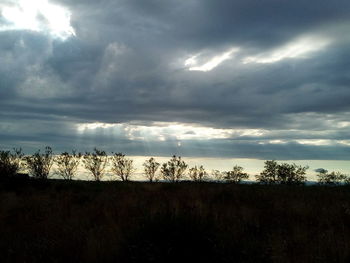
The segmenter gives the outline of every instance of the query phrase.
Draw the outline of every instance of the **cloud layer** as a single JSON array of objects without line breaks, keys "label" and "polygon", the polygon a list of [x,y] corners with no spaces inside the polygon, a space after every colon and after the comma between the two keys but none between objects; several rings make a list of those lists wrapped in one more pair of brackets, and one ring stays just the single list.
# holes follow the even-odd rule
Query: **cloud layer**
[{"label": "cloud layer", "polygon": [[[94,146],[130,154],[169,155],[175,153],[190,156],[217,156],[271,159],[350,159],[350,72],[349,1],[265,1],[153,0],[142,1],[128,0],[83,1],[77,0],[43,1],[51,8],[37,10],[32,18],[37,24],[36,28],[24,27],[13,13],[29,13],[22,1],[7,1],[0,4],[0,145],[4,148],[21,145],[30,150],[49,144],[59,150],[79,149],[84,150]],[[57,7],[57,19],[52,22],[44,14]]]}]

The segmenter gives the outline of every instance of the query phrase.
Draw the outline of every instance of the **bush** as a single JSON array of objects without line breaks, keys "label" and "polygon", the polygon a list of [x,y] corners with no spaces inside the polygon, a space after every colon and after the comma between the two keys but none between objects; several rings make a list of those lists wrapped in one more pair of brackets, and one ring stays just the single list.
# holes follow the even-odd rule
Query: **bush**
[{"label": "bush", "polygon": [[16,176],[19,171],[21,167],[21,162],[23,155],[21,149],[14,149],[13,152],[9,151],[0,151],[0,177],[3,178],[8,177],[12,177]]},{"label": "bush", "polygon": [[333,172],[335,171],[328,173],[328,171],[323,169],[321,171],[320,169],[317,175],[319,184],[323,184],[334,185],[344,183],[349,183],[349,179],[346,175],[341,173],[342,172]]},{"label": "bush", "polygon": [[224,179],[228,182],[234,183],[238,183],[245,179],[248,179],[249,177],[249,175],[248,174],[243,172],[243,167],[235,165],[232,171],[225,172],[224,174],[225,174],[223,178]]},{"label": "bush", "polygon": [[112,172],[123,181],[129,181],[132,173],[134,171],[133,164],[133,160],[126,158],[124,154],[120,153],[116,153],[112,155],[111,160],[112,168]]},{"label": "bush", "polygon": [[189,173],[189,177],[194,181],[200,182],[204,180],[206,178],[207,174],[207,173],[202,165],[198,168],[196,166],[192,168],[190,168]]},{"label": "bush", "polygon": [[47,179],[49,175],[49,173],[53,163],[53,156],[51,147],[45,147],[45,152],[41,154],[39,149],[37,152],[30,156],[25,157],[26,165],[27,168],[29,172],[34,178],[39,179]]},{"label": "bush", "polygon": [[156,178],[156,173],[160,165],[160,163],[156,162],[154,158],[152,156],[150,159],[146,160],[143,164],[144,168],[144,172],[147,179],[151,182],[153,182]]},{"label": "bush", "polygon": [[261,183],[274,184],[301,184],[305,183],[306,179],[305,173],[308,168],[307,166],[305,167],[299,166],[295,164],[291,164],[285,163],[279,164],[273,160],[269,161],[269,160],[265,162],[264,170],[260,174],[256,176],[256,180]]},{"label": "bush", "polygon": [[57,165],[57,168],[56,173],[64,179],[67,180],[72,180],[75,175],[80,162],[81,154],[82,153],[77,153],[74,151],[72,151],[72,154],[67,153],[69,152],[64,152],[57,156],[54,161]]},{"label": "bush", "polygon": [[94,148],[94,152],[90,153],[91,152],[86,152],[83,157],[83,161],[85,168],[91,172],[95,181],[99,181],[101,180],[103,176],[103,172],[106,166],[108,161],[108,157],[105,151],[99,150],[96,148]]},{"label": "bush", "polygon": [[183,178],[185,172],[188,166],[181,158],[181,156],[177,157],[174,155],[168,162],[163,164],[161,168],[161,172],[164,179],[165,180],[172,182],[176,182]]}]

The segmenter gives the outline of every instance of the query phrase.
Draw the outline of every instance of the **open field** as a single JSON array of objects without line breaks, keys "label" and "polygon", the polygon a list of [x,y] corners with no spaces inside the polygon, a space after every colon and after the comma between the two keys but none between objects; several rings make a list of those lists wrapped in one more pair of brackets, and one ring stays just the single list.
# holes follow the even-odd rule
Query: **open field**
[{"label": "open field", "polygon": [[184,262],[185,259],[197,262],[350,262],[350,186],[329,187],[325,186],[289,186],[245,185],[183,182],[179,183],[99,182],[49,180],[45,181],[22,180],[0,183],[0,242],[1,262]]}]

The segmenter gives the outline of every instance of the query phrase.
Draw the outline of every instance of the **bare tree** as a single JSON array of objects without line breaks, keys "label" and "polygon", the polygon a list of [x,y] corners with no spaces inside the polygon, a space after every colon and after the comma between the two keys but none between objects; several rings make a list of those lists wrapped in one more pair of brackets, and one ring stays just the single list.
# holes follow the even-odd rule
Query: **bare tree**
[{"label": "bare tree", "polygon": [[174,155],[167,163],[163,163],[162,167],[161,168],[161,172],[164,179],[168,181],[175,182],[179,181],[184,175],[185,172],[188,166],[181,158],[181,156],[177,157]]},{"label": "bare tree", "polygon": [[133,164],[133,160],[126,158],[124,154],[120,153],[115,153],[111,156],[112,168],[112,172],[123,181],[129,181],[133,171],[134,171]]},{"label": "bare tree", "polygon": [[96,148],[94,148],[94,151],[90,153],[91,152],[86,152],[83,157],[83,161],[85,168],[91,172],[95,181],[99,181],[101,180],[103,176],[103,172],[106,166],[108,161],[108,157],[105,151],[99,150]]},{"label": "bare tree", "polygon": [[57,169],[55,172],[64,179],[67,180],[72,180],[75,175],[80,162],[81,157],[81,153],[77,153],[74,149],[71,154],[67,152],[64,152],[57,156],[56,156],[54,160],[57,165]]},{"label": "bare tree", "polygon": [[249,175],[247,173],[243,172],[243,167],[235,165],[232,170],[224,173],[225,174],[223,179],[224,179],[228,182],[236,183],[240,183],[242,180],[250,178],[249,177]]},{"label": "bare tree", "polygon": [[23,154],[21,149],[13,149],[13,152],[9,151],[0,151],[0,177],[11,177],[16,176],[19,171],[21,168],[21,166]]},{"label": "bare tree", "polygon": [[200,182],[204,180],[207,174],[207,173],[202,165],[198,168],[197,166],[194,167],[189,169],[189,174],[190,178],[194,181]]},{"label": "bare tree", "polygon": [[143,164],[144,168],[144,172],[147,179],[151,182],[153,182],[154,181],[156,177],[156,173],[160,165],[160,163],[156,162],[154,158],[152,156],[150,159],[146,160]]},{"label": "bare tree", "polygon": [[49,173],[53,163],[53,157],[52,148],[47,146],[44,153],[40,153],[39,149],[37,152],[30,156],[26,156],[25,158],[26,166],[29,172],[34,178],[41,179],[47,179],[49,175]]}]

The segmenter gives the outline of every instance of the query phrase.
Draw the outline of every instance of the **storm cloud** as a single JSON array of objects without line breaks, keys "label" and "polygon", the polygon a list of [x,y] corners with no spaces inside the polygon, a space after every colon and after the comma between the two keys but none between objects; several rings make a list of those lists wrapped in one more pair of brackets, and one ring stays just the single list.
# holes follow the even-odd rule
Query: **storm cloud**
[{"label": "storm cloud", "polygon": [[[147,1],[123,0],[88,1],[76,0],[47,1],[41,0],[31,1],[31,11],[19,0],[5,0],[0,6],[0,142],[2,148],[21,146],[30,151],[48,144],[59,150],[88,150],[95,146],[134,155],[164,155],[179,154],[188,156],[260,158],[265,159],[350,159],[350,38],[350,1],[270,0],[266,1],[192,0]],[[27,24],[20,23],[15,14],[20,14],[27,19]]]}]

